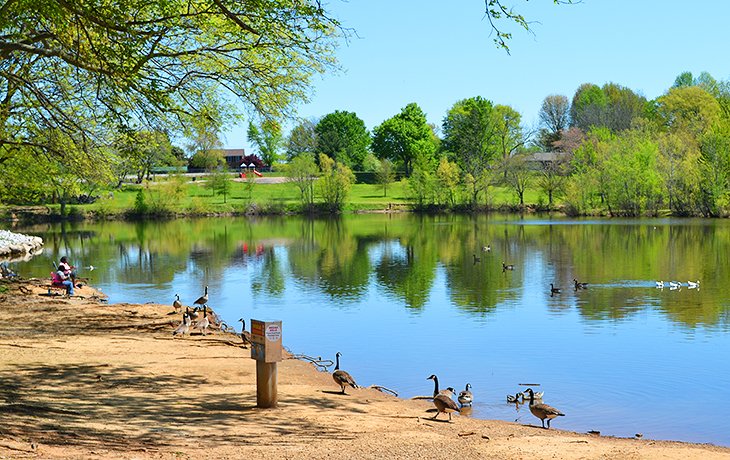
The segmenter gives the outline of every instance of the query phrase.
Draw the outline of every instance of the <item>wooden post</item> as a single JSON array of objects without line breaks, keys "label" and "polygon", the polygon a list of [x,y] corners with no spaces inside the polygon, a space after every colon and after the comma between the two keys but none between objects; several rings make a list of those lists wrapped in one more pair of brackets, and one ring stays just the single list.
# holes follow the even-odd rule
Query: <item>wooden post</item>
[{"label": "wooden post", "polygon": [[269,363],[261,361],[256,361],[257,402],[257,407],[262,408],[273,408],[277,407],[278,400],[277,387],[277,362]]},{"label": "wooden post", "polygon": [[252,343],[251,352],[251,358],[256,360],[257,408],[276,408],[278,403],[277,384],[277,362],[282,359],[282,321],[262,321],[251,319],[251,328]]}]

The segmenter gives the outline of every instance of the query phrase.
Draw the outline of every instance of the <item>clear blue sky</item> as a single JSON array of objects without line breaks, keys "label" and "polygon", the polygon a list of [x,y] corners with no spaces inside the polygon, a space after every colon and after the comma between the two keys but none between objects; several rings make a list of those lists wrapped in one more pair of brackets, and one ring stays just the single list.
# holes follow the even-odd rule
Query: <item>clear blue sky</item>
[{"label": "clear blue sky", "polygon": [[[551,94],[564,94],[570,99],[580,84],[616,82],[652,99],[664,93],[679,73],[687,70],[696,75],[706,70],[719,80],[730,80],[730,64],[727,47],[730,42],[730,2],[723,0],[691,1],[667,0],[586,0],[574,5],[554,5],[552,0],[504,0],[534,22],[532,35],[503,20],[500,26],[514,33],[510,43],[511,55],[495,47],[482,0],[353,0],[347,1],[331,0],[327,6],[342,23],[358,32],[337,53],[343,72],[315,77],[311,101],[297,108],[300,117],[320,117],[336,110],[355,112],[370,130],[411,102],[416,102],[426,113],[429,121],[440,125],[447,110],[458,100],[480,95],[498,104],[510,105],[521,113],[524,126],[531,127],[537,123],[537,114],[544,98]],[[248,152],[254,152],[246,140],[246,123],[226,133],[224,144],[227,148],[245,147]]]}]

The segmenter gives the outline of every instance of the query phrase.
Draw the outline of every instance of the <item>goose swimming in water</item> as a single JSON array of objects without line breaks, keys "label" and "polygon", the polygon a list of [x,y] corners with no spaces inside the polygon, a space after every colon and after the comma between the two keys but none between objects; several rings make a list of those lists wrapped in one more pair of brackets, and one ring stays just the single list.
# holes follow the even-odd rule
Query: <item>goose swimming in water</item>
[{"label": "goose swimming in water", "polygon": [[700,284],[700,282],[699,280],[695,282],[689,281],[688,282],[688,287],[691,289],[698,288]]},{"label": "goose swimming in water", "polygon": [[507,395],[506,399],[508,403],[520,403],[524,398],[524,394],[521,392],[519,392],[514,395]]},{"label": "goose swimming in water", "polygon": [[503,262],[502,263],[502,270],[503,272],[508,271],[506,270],[512,271],[515,269],[514,265],[510,264],[508,265]]},{"label": "goose swimming in water", "polygon": [[662,281],[656,281],[656,288],[659,289],[663,289],[665,287],[665,283]]},{"label": "goose swimming in water", "polygon": [[677,289],[681,288],[681,283],[679,282],[674,281],[670,281],[669,284],[670,289]]},{"label": "goose swimming in water", "polygon": [[333,379],[337,384],[341,386],[342,394],[346,394],[345,389],[348,385],[355,389],[359,388],[352,376],[348,372],[339,369],[339,359],[342,353],[338,352],[336,354],[336,364],[335,369],[332,375]]},{"label": "goose swimming in water", "polygon": [[546,404],[540,403],[535,404],[535,398],[534,391],[529,387],[526,391],[529,395],[530,400],[529,407],[532,414],[541,420],[543,429],[545,426],[545,420],[547,420],[547,429],[550,429],[550,420],[559,416],[564,416],[564,414],[555,408]]},{"label": "goose swimming in water", "polygon": [[555,294],[559,294],[561,293],[561,289],[559,288],[555,288],[553,284],[554,283],[550,283],[551,289],[551,295]]},{"label": "goose swimming in water", "polygon": [[471,391],[470,392],[471,384],[467,383],[464,390],[459,393],[457,399],[462,406],[467,406],[465,405],[471,406],[473,401],[473,395]]},{"label": "goose swimming in water", "polygon": [[574,284],[574,287],[576,291],[580,289],[587,289],[588,285],[588,283],[586,283],[578,282],[578,280],[574,278],[573,280]]}]

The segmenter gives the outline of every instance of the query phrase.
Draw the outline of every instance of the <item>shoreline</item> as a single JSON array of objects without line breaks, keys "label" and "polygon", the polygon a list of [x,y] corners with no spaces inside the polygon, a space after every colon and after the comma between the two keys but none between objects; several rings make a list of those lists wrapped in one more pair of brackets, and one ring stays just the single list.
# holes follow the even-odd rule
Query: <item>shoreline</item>
[{"label": "shoreline", "polygon": [[1,281],[8,291],[0,294],[0,306],[13,313],[13,320],[0,324],[0,403],[0,458],[264,458],[498,458],[685,458],[730,459],[730,448],[704,444],[607,437],[541,428],[538,419],[530,417],[527,425],[455,415],[450,424],[444,414],[434,421],[431,401],[400,399],[372,389],[349,389],[343,396],[330,375],[303,361],[288,358],[279,363],[279,408],[266,410],[256,408],[255,364],[237,334],[219,332],[173,339],[171,333],[180,320],[170,305],[118,303],[109,306],[98,301],[100,294],[88,285],[77,291],[80,296],[69,299],[46,295],[45,280]]}]

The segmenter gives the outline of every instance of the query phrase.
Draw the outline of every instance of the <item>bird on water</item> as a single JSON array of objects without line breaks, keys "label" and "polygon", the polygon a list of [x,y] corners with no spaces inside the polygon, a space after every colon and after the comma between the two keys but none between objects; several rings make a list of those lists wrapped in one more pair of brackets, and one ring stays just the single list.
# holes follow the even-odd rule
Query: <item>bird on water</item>
[{"label": "bird on water", "polygon": [[542,428],[545,428],[545,420],[547,420],[547,429],[550,429],[550,421],[554,418],[565,415],[557,409],[546,404],[540,403],[535,403],[535,396],[534,392],[530,387],[526,391],[529,395],[530,404],[529,405],[530,412],[536,417],[542,420]]},{"label": "bird on water", "polygon": [[467,383],[464,390],[460,392],[457,398],[462,407],[465,406],[471,406],[473,401],[473,396],[470,383]]},{"label": "bird on water", "polygon": [[332,375],[334,381],[339,385],[340,385],[342,394],[346,394],[345,389],[348,385],[355,389],[359,388],[354,379],[349,373],[343,370],[339,369],[340,364],[339,359],[342,354],[338,351],[336,354],[336,364],[335,369]]}]

